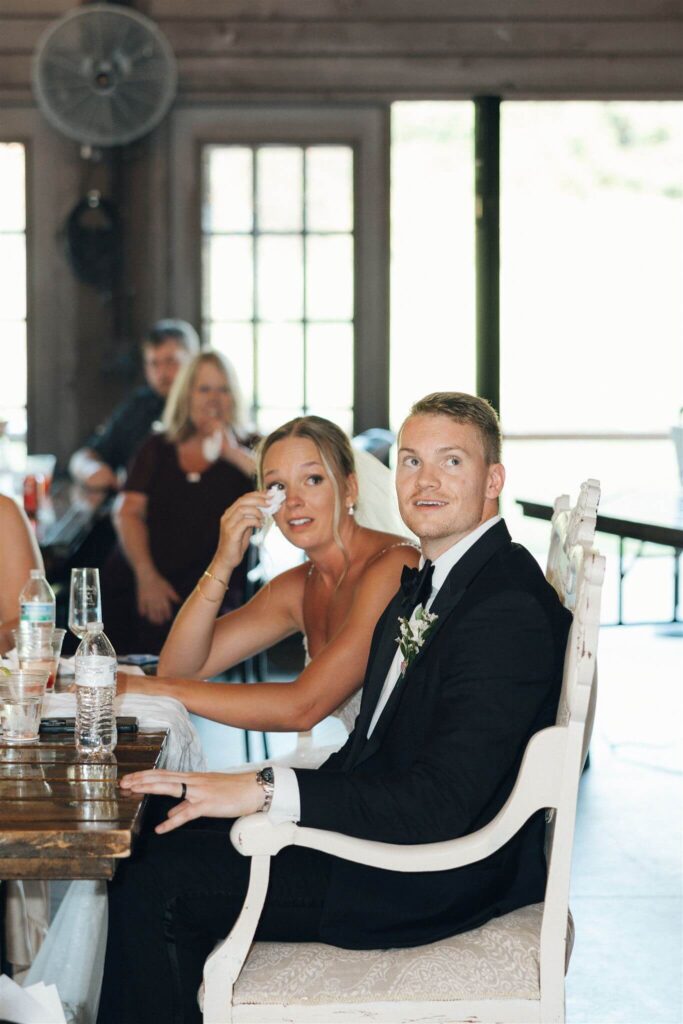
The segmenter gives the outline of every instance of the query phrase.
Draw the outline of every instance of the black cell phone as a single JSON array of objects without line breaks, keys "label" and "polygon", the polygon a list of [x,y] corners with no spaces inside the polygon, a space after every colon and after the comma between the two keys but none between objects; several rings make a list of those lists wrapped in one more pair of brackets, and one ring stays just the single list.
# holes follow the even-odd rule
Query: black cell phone
[{"label": "black cell phone", "polygon": [[[41,721],[40,728],[40,733],[67,733],[75,731],[75,717],[54,717],[52,718],[46,718]],[[117,732],[122,733],[134,733],[138,731],[138,718],[131,716],[117,716],[116,721]]]}]

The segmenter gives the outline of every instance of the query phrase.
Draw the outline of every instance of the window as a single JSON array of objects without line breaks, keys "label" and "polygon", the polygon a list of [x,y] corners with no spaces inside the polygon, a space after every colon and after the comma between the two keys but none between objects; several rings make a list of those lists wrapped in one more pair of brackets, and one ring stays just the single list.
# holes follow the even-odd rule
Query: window
[{"label": "window", "polygon": [[[2,373],[0,377],[0,436],[9,438],[9,442],[1,440],[0,457],[3,461],[8,460],[12,468],[19,469],[23,464],[25,453],[27,385],[27,363],[26,340],[27,335],[26,234],[25,150],[23,145],[13,142],[0,142],[0,265],[3,269],[0,278],[0,314],[2,357]],[[0,481],[0,489],[9,490],[4,481]],[[8,466],[0,466],[0,472],[6,470]]]},{"label": "window", "polygon": [[586,432],[666,432],[678,414],[683,376],[683,304],[680,290],[683,268],[683,105],[675,103],[503,103],[501,107],[501,413],[507,431]]},{"label": "window", "polygon": [[[505,447],[519,490],[532,497],[539,463],[543,463],[544,488],[557,494],[589,473],[602,479],[604,492],[612,493],[625,487],[657,490],[675,485],[674,449],[666,435],[678,416],[683,376],[683,304],[680,287],[683,269],[683,106],[678,103],[592,102],[512,103],[501,106],[501,414],[505,432],[513,437]],[[567,442],[524,439],[523,435],[556,435],[571,434]]]},{"label": "window", "polygon": [[400,102],[392,104],[391,259],[391,371],[390,386],[391,424],[397,429],[413,401],[435,390],[475,391],[474,168],[473,137],[473,105],[469,102],[441,102]]},{"label": "window", "polygon": [[[501,416],[506,437],[505,458],[509,474],[505,510],[513,532],[543,556],[548,542],[545,525],[515,520],[514,497],[553,497],[570,489],[575,497],[580,482],[588,476],[600,478],[604,500],[623,493],[667,494],[677,489],[676,453],[668,435],[683,400],[683,303],[680,285],[683,274],[683,104],[671,102],[505,102],[501,110]],[[668,618],[672,603],[672,572],[667,549],[652,546],[649,557],[628,560],[629,584],[625,591],[625,619]],[[616,574],[608,573],[602,613],[607,620],[616,618]],[[616,555],[616,541],[601,536],[601,551]],[[641,552],[636,541],[626,544],[627,554]]]},{"label": "window", "polygon": [[295,415],[311,412],[328,417],[350,432],[353,424],[354,327],[354,251],[353,150],[349,145],[267,145],[208,145],[203,153],[203,287],[204,333],[210,344],[228,357],[234,365],[254,420],[265,433]]}]

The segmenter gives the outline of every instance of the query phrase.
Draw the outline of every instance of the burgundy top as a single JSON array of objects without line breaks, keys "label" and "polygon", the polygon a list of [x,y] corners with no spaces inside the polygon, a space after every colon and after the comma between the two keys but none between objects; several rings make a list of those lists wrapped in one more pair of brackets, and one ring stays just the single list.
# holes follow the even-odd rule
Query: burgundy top
[{"label": "burgundy top", "polygon": [[[151,557],[159,573],[171,583],[183,601],[187,598],[213,557],[219,540],[220,519],[224,511],[241,495],[254,489],[256,483],[235,466],[219,458],[192,482],[179,464],[176,446],[161,434],[155,434],[145,441],[132,461],[124,490],[144,494],[148,500],[146,514]],[[156,626],[137,615],[135,579],[121,548],[118,544],[103,571],[103,604],[107,633],[118,653],[158,653],[171,624]],[[218,613],[240,606],[244,597],[244,562],[231,575],[230,586]]]},{"label": "burgundy top", "polygon": [[177,449],[164,435],[152,435],[142,446],[133,460],[124,490],[144,494],[148,500],[146,515],[151,556],[158,571],[176,587],[183,597],[189,593],[215,553],[219,537],[220,518],[227,507],[243,494],[253,489],[255,484],[235,466],[220,458],[213,463],[192,483],[179,465]]}]

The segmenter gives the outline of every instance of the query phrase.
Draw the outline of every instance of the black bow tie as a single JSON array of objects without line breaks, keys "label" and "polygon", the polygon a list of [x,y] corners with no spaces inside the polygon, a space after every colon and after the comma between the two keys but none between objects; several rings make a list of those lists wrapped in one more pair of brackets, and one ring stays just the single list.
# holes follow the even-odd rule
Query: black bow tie
[{"label": "black bow tie", "polygon": [[401,589],[403,593],[403,605],[411,611],[421,603],[424,607],[431,596],[432,578],[434,567],[433,563],[427,558],[421,570],[407,566],[403,568],[401,579]]}]

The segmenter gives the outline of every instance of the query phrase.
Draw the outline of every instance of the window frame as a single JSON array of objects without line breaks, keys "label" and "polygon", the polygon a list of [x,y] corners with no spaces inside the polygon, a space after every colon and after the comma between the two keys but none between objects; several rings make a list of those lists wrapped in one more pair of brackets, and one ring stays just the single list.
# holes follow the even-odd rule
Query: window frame
[{"label": "window frame", "polygon": [[173,114],[170,144],[170,228],[169,249],[171,294],[174,314],[199,324],[202,320],[201,219],[201,172],[202,150],[205,145],[289,143],[298,145],[339,144],[351,146],[354,151],[354,326],[354,432],[389,424],[389,263],[390,105],[380,105],[327,107],[261,106],[182,108]]}]

